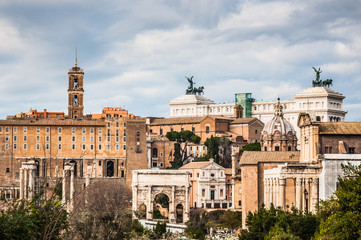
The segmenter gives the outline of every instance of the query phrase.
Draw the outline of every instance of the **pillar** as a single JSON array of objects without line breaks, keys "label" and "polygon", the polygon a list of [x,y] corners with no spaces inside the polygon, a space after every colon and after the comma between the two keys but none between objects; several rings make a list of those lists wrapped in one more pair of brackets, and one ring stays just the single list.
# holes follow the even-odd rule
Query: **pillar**
[{"label": "pillar", "polygon": [[34,197],[34,189],[33,185],[34,185],[33,169],[29,169],[28,172],[29,170],[29,193],[30,197]]},{"label": "pillar", "polygon": [[264,194],[264,203],[266,208],[269,208],[269,180],[270,179],[266,178],[263,180],[265,181],[264,184],[265,193]]},{"label": "pillar", "polygon": [[24,169],[24,198],[28,198],[28,169]]},{"label": "pillar", "polygon": [[286,179],[279,179],[279,206],[283,208],[284,210],[285,208],[285,191],[286,183]]},{"label": "pillar", "polygon": [[274,179],[275,186],[275,190],[274,194],[275,200],[275,207],[276,207],[280,206],[279,199],[279,186],[278,182],[279,184],[279,179],[277,178]]},{"label": "pillar", "polygon": [[299,210],[303,210],[301,209],[302,205],[302,199],[303,199],[302,195],[303,195],[301,190],[302,186],[302,178],[296,178],[296,185],[295,202],[296,208]]},{"label": "pillar", "polygon": [[[172,194],[169,205],[169,219],[170,223],[175,223],[176,221],[176,216],[175,212],[176,214],[175,198],[175,186],[172,186]],[[184,210],[185,212],[185,209]]]},{"label": "pillar", "polygon": [[23,199],[24,197],[24,169],[22,168],[20,168],[20,199]]},{"label": "pillar", "polygon": [[66,172],[64,168],[63,172],[62,187],[62,204],[65,205],[66,203]]},{"label": "pillar", "polygon": [[269,183],[269,208],[273,202],[273,183],[272,178],[270,178],[268,179]]},{"label": "pillar", "polygon": [[74,196],[74,170],[75,172],[74,167],[74,165],[72,165],[72,167],[70,171],[70,176],[71,174],[70,179],[70,201],[69,210],[71,211],[73,210]]},{"label": "pillar", "polygon": [[[183,218],[183,223],[187,222],[189,219],[189,210],[190,212],[189,205],[189,186],[185,186],[186,196],[185,206]],[[234,198],[233,195],[232,198]]]},{"label": "pillar", "polygon": [[151,192],[152,190],[152,186],[148,186],[148,197],[147,216],[146,215],[147,220],[152,220],[153,218],[153,203],[152,205],[153,201]]},{"label": "pillar", "polygon": [[310,195],[311,207],[311,212],[314,213],[317,211],[317,207],[319,203],[319,178],[313,178],[311,184],[311,191]]}]

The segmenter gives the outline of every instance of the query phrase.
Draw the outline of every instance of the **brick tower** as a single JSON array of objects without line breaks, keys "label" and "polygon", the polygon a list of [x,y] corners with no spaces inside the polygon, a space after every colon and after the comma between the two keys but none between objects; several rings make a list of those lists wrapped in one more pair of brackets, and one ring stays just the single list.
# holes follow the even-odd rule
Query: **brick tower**
[{"label": "brick tower", "polygon": [[79,67],[77,65],[77,57],[75,60],[75,66],[70,69],[68,73],[69,82],[68,93],[68,118],[72,119],[83,118],[83,108],[84,110],[83,101],[84,90],[83,87],[83,80],[84,74],[83,70]]}]

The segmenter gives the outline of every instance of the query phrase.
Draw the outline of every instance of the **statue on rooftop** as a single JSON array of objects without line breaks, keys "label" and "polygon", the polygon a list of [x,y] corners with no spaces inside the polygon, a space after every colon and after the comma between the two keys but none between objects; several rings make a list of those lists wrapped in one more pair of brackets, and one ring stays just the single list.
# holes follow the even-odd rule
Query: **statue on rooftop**
[{"label": "statue on rooftop", "polygon": [[193,78],[194,76],[190,77],[189,79],[189,77],[185,77],[189,83],[190,84],[186,91],[186,94],[189,95],[194,95],[198,94],[199,95],[203,94],[203,91],[204,87],[202,86],[198,88],[194,87],[195,82],[193,82]]},{"label": "statue on rooftop", "polygon": [[313,88],[314,87],[328,87],[328,88],[333,85],[333,80],[331,79],[321,80],[320,77],[320,73],[322,73],[321,68],[320,70],[320,66],[317,70],[314,66],[313,69],[315,71],[316,75],[316,79],[312,81]]}]

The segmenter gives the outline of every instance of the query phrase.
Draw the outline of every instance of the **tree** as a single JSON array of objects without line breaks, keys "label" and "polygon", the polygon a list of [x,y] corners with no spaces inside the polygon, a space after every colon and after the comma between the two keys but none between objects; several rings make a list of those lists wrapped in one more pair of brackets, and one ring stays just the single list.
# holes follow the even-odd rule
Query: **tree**
[{"label": "tree", "polygon": [[210,158],[214,158],[214,161],[224,167],[227,168],[231,167],[231,146],[232,142],[227,138],[215,137],[214,138],[212,134],[211,138],[207,138],[204,144],[207,148],[207,154],[200,158],[200,161],[209,161]]},{"label": "tree", "polygon": [[250,212],[247,217],[246,222],[247,230],[243,230],[240,238],[241,240],[256,239],[265,239],[268,235],[269,239],[279,239],[275,237],[278,235],[285,235],[289,237],[284,239],[300,239],[307,240],[311,239],[318,230],[319,222],[318,217],[308,212],[304,213],[294,208],[285,211],[280,208],[275,208],[272,204],[270,209],[265,209],[264,205],[256,212],[252,213]]},{"label": "tree", "polygon": [[47,200],[42,189],[39,194],[36,194],[34,198],[30,199],[14,200],[6,210],[1,210],[0,215],[0,239],[50,239],[52,240],[61,239],[60,233],[67,228],[67,212],[55,194],[51,195]]},{"label": "tree", "polygon": [[346,165],[342,165],[345,177],[338,177],[339,186],[332,197],[328,200],[321,202],[318,214],[321,220],[319,233],[316,235],[320,239],[361,239],[361,166],[354,166],[349,163]]},{"label": "tree", "polygon": [[250,143],[244,146],[243,147],[240,151],[242,154],[245,151],[261,151],[261,147],[259,142],[252,142],[254,143]]},{"label": "tree", "polygon": [[125,239],[131,230],[132,224],[131,199],[131,193],[129,188],[119,179],[97,179],[92,182],[85,190],[74,199],[74,210],[69,220],[71,225],[68,232],[64,235],[66,239]]},{"label": "tree", "polygon": [[176,132],[178,131],[167,132],[166,137],[171,141],[175,141],[174,148],[174,160],[175,161],[171,162],[172,168],[176,169],[182,166],[184,161],[187,157],[187,147],[189,143],[193,143],[198,144],[200,143],[201,138],[193,133],[192,131],[186,130],[187,131]]}]

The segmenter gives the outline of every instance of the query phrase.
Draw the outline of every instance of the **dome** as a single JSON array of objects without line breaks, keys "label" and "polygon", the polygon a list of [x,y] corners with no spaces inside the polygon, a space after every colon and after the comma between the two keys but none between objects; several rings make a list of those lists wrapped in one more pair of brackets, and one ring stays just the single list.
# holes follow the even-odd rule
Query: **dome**
[{"label": "dome", "polygon": [[296,133],[291,123],[283,117],[283,107],[280,103],[280,99],[278,97],[278,101],[276,105],[275,103],[275,111],[274,115],[275,115],[264,127],[263,131],[262,132],[262,136],[265,132],[269,135],[273,135],[276,131],[279,131],[280,135],[287,135],[290,131],[294,136]]},{"label": "dome", "polygon": [[279,97],[277,102],[274,107],[275,110],[274,117],[264,126],[261,137],[261,147],[263,151],[296,151],[297,141],[296,132],[293,127],[291,123],[283,117],[283,107],[280,103]]}]

